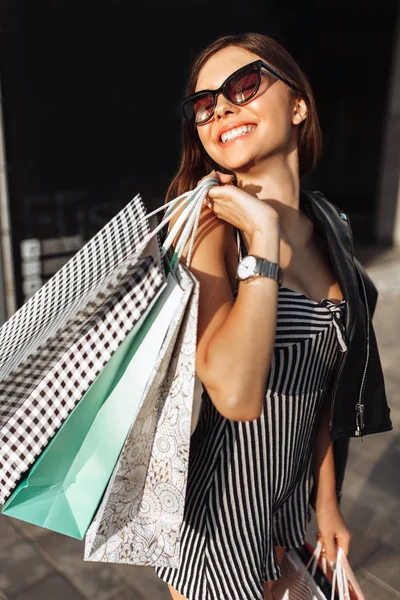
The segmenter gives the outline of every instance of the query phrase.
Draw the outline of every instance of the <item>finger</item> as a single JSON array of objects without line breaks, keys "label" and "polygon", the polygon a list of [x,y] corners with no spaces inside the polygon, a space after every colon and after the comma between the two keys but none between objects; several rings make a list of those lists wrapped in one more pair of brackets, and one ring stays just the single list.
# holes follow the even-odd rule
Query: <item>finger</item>
[{"label": "finger", "polygon": [[214,208],[214,201],[207,196],[204,201],[204,204],[211,210],[215,209]]},{"label": "finger", "polygon": [[231,184],[234,178],[234,176],[229,174],[218,172],[216,172],[217,178],[220,184]]},{"label": "finger", "polygon": [[234,175],[229,174],[218,171],[214,169],[207,175],[201,179],[199,183],[205,179],[210,177],[213,178],[217,179],[218,183],[221,184],[227,184],[232,183],[234,179]]},{"label": "finger", "polygon": [[317,531],[315,535],[316,535],[317,543],[321,545],[321,551],[320,549],[321,558],[326,558],[326,549],[323,544],[323,539],[320,533]]},{"label": "finger", "polygon": [[203,177],[199,180],[198,179],[197,186],[198,186],[206,179],[212,177],[217,178],[217,172],[216,170],[212,170],[212,171]]},{"label": "finger", "polygon": [[329,537],[323,539],[323,547],[324,547],[326,551],[324,555],[325,555],[327,560],[329,564],[334,563],[336,563],[337,553],[337,545],[335,537],[333,537],[329,536]]},{"label": "finger", "polygon": [[351,539],[351,534],[349,531],[348,533],[337,536],[336,540],[338,548],[340,546],[342,549],[345,555],[347,556],[349,551]]}]

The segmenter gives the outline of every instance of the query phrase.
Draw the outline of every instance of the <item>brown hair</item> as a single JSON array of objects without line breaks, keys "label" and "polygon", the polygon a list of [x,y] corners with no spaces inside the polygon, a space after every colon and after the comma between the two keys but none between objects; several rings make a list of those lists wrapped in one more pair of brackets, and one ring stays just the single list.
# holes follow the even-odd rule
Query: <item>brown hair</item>
[{"label": "brown hair", "polygon": [[[257,33],[246,33],[235,35],[230,35],[222,37],[213,42],[198,55],[193,64],[186,91],[188,95],[194,92],[200,71],[209,58],[221,50],[229,46],[236,46],[249,51],[258,56],[275,68],[291,82],[299,91],[307,106],[308,111],[306,119],[299,125],[299,137],[298,141],[299,157],[299,174],[301,178],[313,169],[321,153],[322,141],[322,136],[312,90],[309,81],[297,63],[283,46],[271,37]],[[166,201],[196,187],[198,181],[214,169],[227,172],[214,162],[206,153],[199,139],[196,127],[186,119],[183,124],[183,149],[179,168],[167,191]],[[288,88],[294,95],[299,93]]]}]

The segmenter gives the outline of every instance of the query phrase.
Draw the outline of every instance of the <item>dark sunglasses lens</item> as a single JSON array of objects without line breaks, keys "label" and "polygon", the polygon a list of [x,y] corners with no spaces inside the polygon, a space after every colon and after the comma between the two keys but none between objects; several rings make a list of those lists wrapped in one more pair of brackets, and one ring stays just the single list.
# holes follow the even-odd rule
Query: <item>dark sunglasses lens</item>
[{"label": "dark sunglasses lens", "polygon": [[257,89],[260,82],[260,72],[256,65],[239,73],[230,79],[227,83],[225,91],[229,99],[232,103],[239,104],[245,102],[250,99]]},{"label": "dark sunglasses lens", "polygon": [[190,110],[192,115],[191,119],[198,123],[204,122],[212,116],[214,108],[214,95],[207,93],[198,96],[190,101],[191,108]]}]

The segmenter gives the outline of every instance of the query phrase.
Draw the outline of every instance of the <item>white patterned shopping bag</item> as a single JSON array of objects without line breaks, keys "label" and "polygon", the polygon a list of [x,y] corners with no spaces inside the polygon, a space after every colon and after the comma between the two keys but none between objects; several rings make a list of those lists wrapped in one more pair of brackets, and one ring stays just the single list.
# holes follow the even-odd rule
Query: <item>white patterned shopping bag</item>
[{"label": "white patterned shopping bag", "polygon": [[155,227],[147,217],[146,208],[138,195],[101,230],[0,328],[0,505],[8,498],[19,480],[57,431],[146,310],[153,304],[167,282],[160,252],[159,240],[155,235],[147,246],[146,241]]},{"label": "white patterned shopping bag", "polygon": [[303,548],[286,550],[284,558],[281,566],[281,577],[272,585],[271,593],[274,600],[336,600],[335,594],[332,597],[332,587],[331,583],[318,564],[322,547],[319,541],[313,553],[309,553],[307,544]]},{"label": "white patterned shopping bag", "polygon": [[180,535],[183,518],[187,481],[190,438],[195,379],[195,365],[199,284],[185,266],[179,265],[180,281],[185,291],[186,299],[170,328],[142,401],[142,406],[128,435],[119,459],[98,510],[85,538],[85,560],[90,561],[177,567],[179,559]]}]

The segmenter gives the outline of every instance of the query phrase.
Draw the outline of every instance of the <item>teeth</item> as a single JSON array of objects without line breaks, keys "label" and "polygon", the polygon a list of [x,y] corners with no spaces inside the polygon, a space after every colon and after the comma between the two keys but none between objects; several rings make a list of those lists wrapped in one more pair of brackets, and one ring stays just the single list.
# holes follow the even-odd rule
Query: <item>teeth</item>
[{"label": "teeth", "polygon": [[221,135],[221,141],[224,143],[254,130],[255,127],[251,126],[243,126],[231,130],[226,132]]}]

